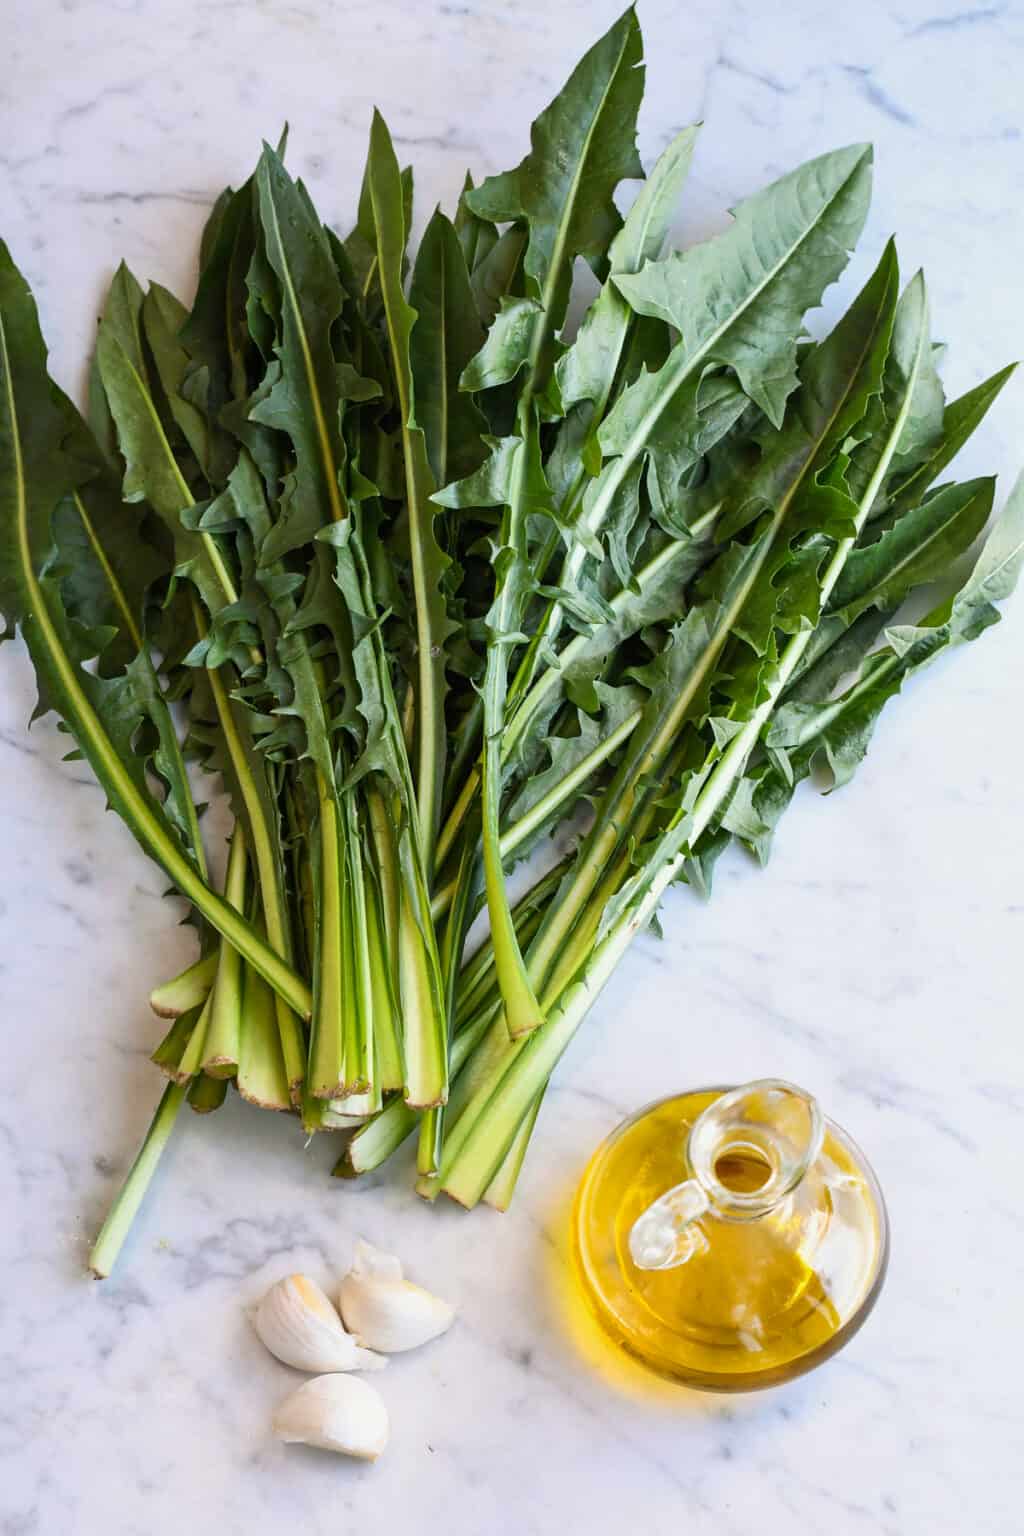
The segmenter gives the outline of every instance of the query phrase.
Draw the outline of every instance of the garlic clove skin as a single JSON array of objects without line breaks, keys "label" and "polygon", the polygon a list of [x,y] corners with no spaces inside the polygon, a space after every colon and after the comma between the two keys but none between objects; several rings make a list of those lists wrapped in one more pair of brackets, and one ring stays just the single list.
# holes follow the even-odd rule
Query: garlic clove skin
[{"label": "garlic clove skin", "polygon": [[362,1345],[385,1354],[401,1352],[418,1347],[447,1331],[454,1319],[456,1309],[423,1288],[405,1280],[399,1260],[361,1241],[357,1245],[353,1266],[340,1285],[340,1309],[346,1326]]},{"label": "garlic clove skin", "polygon": [[314,1281],[302,1274],[293,1274],[277,1282],[265,1295],[255,1314],[254,1325],[261,1342],[282,1362],[301,1370],[320,1373],[382,1368],[387,1363],[381,1356],[361,1347],[360,1342],[346,1332],[331,1301]]},{"label": "garlic clove skin", "polygon": [[273,1421],[274,1434],[285,1443],[300,1443],[370,1461],[376,1460],[386,1446],[389,1434],[389,1421],[385,1404],[377,1389],[356,1376],[329,1374],[319,1376],[304,1383],[279,1406]]}]

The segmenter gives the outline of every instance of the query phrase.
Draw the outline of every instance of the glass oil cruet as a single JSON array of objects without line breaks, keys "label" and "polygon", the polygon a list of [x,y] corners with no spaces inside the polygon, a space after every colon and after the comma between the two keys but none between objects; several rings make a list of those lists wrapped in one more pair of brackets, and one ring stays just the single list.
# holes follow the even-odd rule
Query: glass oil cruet
[{"label": "glass oil cruet", "polygon": [[625,1121],[597,1150],[581,1182],[575,1213],[576,1259],[585,1294],[603,1327],[623,1348],[657,1371],[693,1386],[726,1391],[773,1385],[806,1371],[842,1347],[869,1313],[884,1279],[888,1247],[886,1210],[875,1176],[856,1144],[822,1113],[811,1095],[781,1080],[760,1080],[732,1090],[706,1089],[665,1099]]}]

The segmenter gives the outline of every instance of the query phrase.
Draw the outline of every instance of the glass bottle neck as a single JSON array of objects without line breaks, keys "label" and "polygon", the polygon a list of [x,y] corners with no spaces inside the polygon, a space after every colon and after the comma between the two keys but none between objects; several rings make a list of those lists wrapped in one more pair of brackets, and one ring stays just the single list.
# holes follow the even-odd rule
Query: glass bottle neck
[{"label": "glass bottle neck", "polygon": [[793,1192],[819,1154],[824,1124],[813,1097],[780,1080],[764,1080],[727,1093],[713,1103],[692,1127],[687,1144],[688,1161],[713,1213],[732,1221],[754,1220],[769,1213]]}]

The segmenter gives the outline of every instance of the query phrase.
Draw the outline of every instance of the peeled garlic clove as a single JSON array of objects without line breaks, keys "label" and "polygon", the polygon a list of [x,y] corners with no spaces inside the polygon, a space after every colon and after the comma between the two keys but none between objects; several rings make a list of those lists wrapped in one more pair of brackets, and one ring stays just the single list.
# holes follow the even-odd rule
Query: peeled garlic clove
[{"label": "peeled garlic clove", "polygon": [[454,1320],[455,1309],[423,1288],[405,1280],[399,1260],[361,1241],[357,1244],[354,1265],[341,1283],[340,1308],[346,1326],[363,1345],[386,1354],[405,1351],[423,1344],[445,1332]]},{"label": "peeled garlic clove", "polygon": [[359,1239],[356,1244],[354,1257],[350,1273],[360,1277],[402,1281],[404,1277],[403,1267],[398,1257],[386,1253],[364,1240]]},{"label": "peeled garlic clove", "polygon": [[389,1425],[386,1407],[379,1391],[358,1377],[330,1374],[307,1381],[281,1404],[273,1420],[274,1433],[284,1442],[301,1443],[371,1461],[378,1457],[388,1441]]},{"label": "peeled garlic clove", "polygon": [[276,1283],[264,1297],[254,1317],[256,1332],[267,1348],[282,1362],[298,1369],[320,1373],[382,1368],[387,1362],[365,1348],[344,1329],[335,1309],[327,1296],[313,1280],[303,1274],[293,1274]]}]

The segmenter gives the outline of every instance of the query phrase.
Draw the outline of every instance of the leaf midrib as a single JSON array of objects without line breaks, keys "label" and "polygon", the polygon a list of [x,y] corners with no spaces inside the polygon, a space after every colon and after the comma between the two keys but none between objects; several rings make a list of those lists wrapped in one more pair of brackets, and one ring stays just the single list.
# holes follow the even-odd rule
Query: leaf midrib
[{"label": "leaf midrib", "polygon": [[281,262],[281,271],[297,333],[313,411],[314,419],[328,491],[332,520],[336,522],[345,520],[346,512],[342,504],[337,474],[308,339],[291,273],[290,265],[283,244],[270,177],[264,173],[264,179],[268,194],[266,201]]}]

